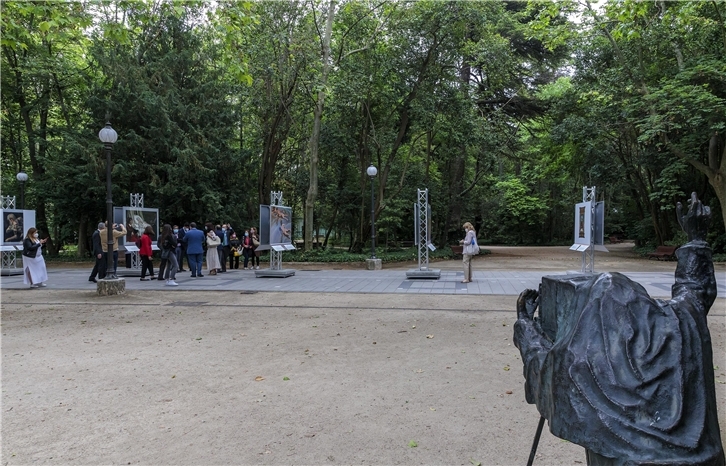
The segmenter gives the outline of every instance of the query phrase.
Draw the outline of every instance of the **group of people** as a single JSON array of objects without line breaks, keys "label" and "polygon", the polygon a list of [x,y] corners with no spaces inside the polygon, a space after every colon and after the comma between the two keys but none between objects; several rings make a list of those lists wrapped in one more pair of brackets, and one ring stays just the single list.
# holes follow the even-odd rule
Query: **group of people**
[{"label": "group of people", "polygon": [[[260,259],[260,252],[256,250],[260,244],[257,230],[253,227],[244,231],[243,235],[238,236],[230,224],[214,225],[208,222],[202,230],[198,229],[194,222],[184,225],[183,229],[179,230],[176,253],[178,261],[181,265],[185,256],[193,278],[202,276],[203,259],[206,259],[207,273],[212,276],[221,273],[226,273],[228,269],[239,269],[240,257],[243,257],[243,266],[244,270],[259,269]],[[206,258],[204,251],[206,247]]]},{"label": "group of people", "polygon": [[[157,241],[157,246],[161,251],[161,259],[158,276],[154,274],[152,257],[154,232],[152,226],[147,226],[137,242],[142,263],[141,281],[156,280],[166,280],[166,286],[178,286],[175,273],[187,271],[182,266],[186,257],[192,278],[203,277],[202,270],[205,259],[209,276],[239,268],[240,257],[243,257],[243,270],[260,269],[260,251],[256,251],[260,244],[257,230],[253,227],[245,230],[240,238],[228,223],[216,226],[211,223],[205,224],[204,229],[198,229],[195,222],[185,223],[181,229],[176,225],[165,224]],[[29,285],[33,288],[46,285],[47,273],[41,250],[47,239],[39,239],[36,228],[30,228],[23,242],[24,283]],[[108,247],[106,223],[101,222],[92,236],[93,253],[96,261],[88,280],[92,282],[105,278],[107,271],[107,255]],[[464,245],[463,254],[464,278],[461,283],[472,282],[471,258],[479,252],[475,230],[471,223],[467,222],[463,226],[467,236],[459,242]],[[118,238],[125,235],[127,231],[123,224],[113,224],[113,270],[115,275],[118,264]]]},{"label": "group of people", "polygon": [[[206,261],[207,274],[214,275],[227,272],[227,269],[239,269],[240,257],[243,257],[243,266],[245,270],[260,269],[260,251],[256,251],[260,244],[257,230],[253,227],[245,230],[243,235],[238,236],[229,223],[215,225],[207,222],[201,230],[195,222],[185,223],[182,228],[165,224],[157,239],[151,226],[147,226],[136,241],[141,259],[141,281],[156,280],[166,280],[167,286],[178,286],[176,279],[177,272],[184,272],[183,264],[185,257],[193,279],[203,277],[202,268]],[[103,241],[106,225],[99,222],[98,229],[93,236],[94,253],[96,262],[88,281],[97,282],[96,277],[104,278],[106,271],[106,257],[107,245]],[[114,271],[116,270],[118,245],[117,238],[126,234],[126,227],[114,224]],[[158,276],[154,272],[152,257],[154,239],[161,254]]]},{"label": "group of people", "polygon": [[[108,271],[107,257],[108,245],[108,233],[106,230],[107,224],[102,222],[98,225],[92,236],[92,248],[93,254],[96,260],[88,281],[97,282],[97,278],[104,279]],[[126,235],[127,231],[123,224],[116,224],[114,223],[112,227],[112,238],[113,244],[112,248],[113,262],[113,272],[116,273],[118,266],[118,239],[123,236]]]}]

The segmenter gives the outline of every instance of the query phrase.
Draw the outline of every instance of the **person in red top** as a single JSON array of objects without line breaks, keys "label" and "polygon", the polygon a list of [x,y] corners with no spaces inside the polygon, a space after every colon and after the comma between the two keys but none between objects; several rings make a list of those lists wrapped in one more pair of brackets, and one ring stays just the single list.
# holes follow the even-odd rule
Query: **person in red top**
[{"label": "person in red top", "polygon": [[144,231],[140,239],[141,243],[139,250],[139,252],[142,262],[141,277],[141,281],[147,281],[150,279],[145,277],[147,269],[152,280],[156,278],[153,271],[152,254],[152,242],[153,230],[151,226],[147,226]]}]

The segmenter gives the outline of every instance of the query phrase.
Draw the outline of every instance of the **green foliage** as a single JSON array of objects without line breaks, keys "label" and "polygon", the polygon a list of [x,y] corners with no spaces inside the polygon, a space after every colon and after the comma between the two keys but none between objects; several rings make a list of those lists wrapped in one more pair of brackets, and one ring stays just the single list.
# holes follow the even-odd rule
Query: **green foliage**
[{"label": "green foliage", "polygon": [[[285,261],[294,262],[312,262],[335,263],[363,262],[370,257],[370,253],[351,253],[345,250],[329,248],[324,250],[316,249],[309,251],[299,250],[285,254]],[[418,253],[416,248],[409,248],[405,249],[387,250],[377,249],[375,256],[385,262],[400,262],[413,261],[418,259]],[[452,259],[456,258],[451,249],[447,247],[429,253],[430,260],[435,260]],[[482,248],[480,254],[484,255],[491,254],[491,251]]]},{"label": "green foliage", "polygon": [[[129,193],[144,192],[146,207],[159,207],[163,221],[229,221],[236,226],[257,224],[258,205],[269,201],[270,191],[282,191],[296,218],[301,218],[308,189],[314,107],[319,90],[326,93],[319,138],[318,192],[312,229],[329,233],[329,244],[344,244],[364,258],[370,239],[370,182],[364,171],[372,163],[377,166],[375,216],[379,244],[407,241],[413,237],[412,206],[417,188],[428,188],[432,215],[432,238],[439,247],[460,240],[462,222],[474,222],[483,242],[559,244],[572,240],[572,205],[581,199],[583,186],[595,186],[606,207],[606,232],[619,232],[643,245],[680,241],[672,207],[694,190],[712,208],[715,251],[723,249],[726,176],[719,173],[723,148],[709,160],[709,137],[726,129],[726,76],[723,2],[607,2],[599,8],[573,0],[550,2],[397,2],[345,1],[337,4],[329,63],[322,64],[320,36],[330,2],[145,2],[135,0],[119,2],[4,2],[1,20],[2,80],[2,194],[17,193],[16,172],[27,171],[26,204],[37,210],[38,225],[52,236],[51,253],[62,244],[76,243],[81,257],[94,223],[105,216],[105,155],[96,135],[108,118],[120,136],[113,149],[113,204],[126,205]],[[410,252],[391,252],[395,257],[413,258]],[[330,249],[309,254],[338,256]]]}]

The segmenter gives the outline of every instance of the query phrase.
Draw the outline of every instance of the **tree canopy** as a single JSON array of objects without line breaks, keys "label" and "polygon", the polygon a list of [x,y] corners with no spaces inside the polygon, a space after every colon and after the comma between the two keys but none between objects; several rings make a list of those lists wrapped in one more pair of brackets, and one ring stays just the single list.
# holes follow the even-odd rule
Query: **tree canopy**
[{"label": "tree canopy", "polygon": [[441,247],[459,240],[463,221],[474,222],[481,241],[520,244],[566,244],[572,240],[574,204],[581,201],[583,186],[595,186],[606,207],[605,234],[625,236],[645,245],[683,242],[673,207],[694,191],[713,211],[710,241],[718,253],[726,249],[726,143],[726,1],[471,1],[467,2],[356,0],[173,2],[149,0],[51,2],[10,0],[1,3],[2,195],[17,193],[16,172],[27,171],[26,205],[36,210],[38,228],[51,238],[51,254],[66,244],[77,244],[84,255],[91,230],[105,215],[105,155],[97,134],[108,120],[120,136],[113,148],[113,197],[115,205],[126,205],[130,193],[144,193],[146,207],[159,207],[163,222],[229,222],[236,228],[257,225],[258,205],[269,203],[270,191],[282,191],[296,218],[295,235],[310,249],[315,238],[360,252],[370,240],[371,183],[365,168],[375,164],[375,212],[378,243],[392,247],[413,238],[413,208],[417,188],[429,188],[434,242]]}]

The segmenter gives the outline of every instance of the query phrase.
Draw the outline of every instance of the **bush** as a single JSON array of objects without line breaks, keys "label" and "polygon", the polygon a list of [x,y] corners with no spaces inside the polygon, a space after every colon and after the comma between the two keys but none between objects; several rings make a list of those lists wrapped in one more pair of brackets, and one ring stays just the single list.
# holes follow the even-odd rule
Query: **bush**
[{"label": "bush", "polygon": [[[289,262],[307,262],[340,263],[363,262],[370,257],[370,253],[351,253],[346,250],[328,248],[324,250],[317,249],[310,251],[304,251],[300,250],[284,254],[284,261]],[[417,260],[418,256],[417,248],[413,248],[384,250],[376,251],[376,257],[386,262],[397,262]],[[454,259],[455,257],[449,246],[429,253],[429,259]],[[481,255],[491,254],[490,250],[481,249]]]}]

